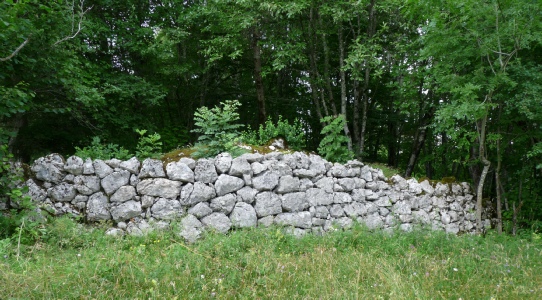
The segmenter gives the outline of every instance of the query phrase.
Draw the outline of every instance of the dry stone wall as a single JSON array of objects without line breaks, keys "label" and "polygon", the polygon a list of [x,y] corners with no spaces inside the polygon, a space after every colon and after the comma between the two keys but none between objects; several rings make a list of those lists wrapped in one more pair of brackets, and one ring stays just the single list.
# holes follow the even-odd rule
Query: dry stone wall
[{"label": "dry stone wall", "polygon": [[[410,230],[419,224],[453,233],[475,231],[474,198],[467,183],[438,184],[434,186],[428,181],[419,182],[414,179],[407,180],[397,175],[387,179],[381,170],[372,168],[356,160],[344,164],[330,163],[319,156],[300,152],[289,154],[274,152],[269,154],[245,154],[234,159],[227,153],[223,153],[214,158],[195,160],[186,157],[163,166],[161,160],[147,159],[140,163],[135,157],[126,161],[114,159],[105,161],[86,159],[74,156],[65,159],[56,153],[37,159],[31,167],[34,177],[26,182],[30,195],[44,211],[54,215],[68,214],[82,217],[89,222],[112,221],[115,225],[107,234],[143,234],[149,230],[168,227],[171,221],[176,220],[180,223],[180,235],[189,241],[195,241],[207,228],[225,233],[234,228],[277,225],[286,226],[293,234],[320,233],[339,228],[347,228],[358,222],[370,228]],[[484,226],[489,226],[489,221],[485,219]]]}]

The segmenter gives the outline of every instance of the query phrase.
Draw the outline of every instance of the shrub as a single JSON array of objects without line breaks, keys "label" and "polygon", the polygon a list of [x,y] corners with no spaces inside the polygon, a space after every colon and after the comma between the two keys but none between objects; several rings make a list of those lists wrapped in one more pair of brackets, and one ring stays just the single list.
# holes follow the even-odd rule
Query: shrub
[{"label": "shrub", "polygon": [[108,144],[102,143],[100,137],[96,136],[92,138],[91,145],[87,146],[83,148],[75,147],[76,152],[75,155],[82,158],[100,159],[105,160],[116,158],[122,160],[127,160],[133,156],[130,152],[121,146],[112,143]]},{"label": "shrub", "polygon": [[160,134],[156,133],[149,135],[145,136],[147,130],[142,130],[136,129],[135,131],[140,135],[136,149],[136,155],[138,159],[142,160],[146,158],[157,158],[161,155],[162,149],[162,142],[160,141],[161,137]]},{"label": "shrub", "polygon": [[325,135],[321,141],[318,148],[318,152],[328,161],[343,163],[354,158],[354,153],[347,148],[348,139],[343,132],[344,126],[346,121],[343,115],[336,116],[338,117],[330,116],[321,119],[321,123],[327,123],[320,133]]},{"label": "shrub", "polygon": [[243,133],[243,141],[246,143],[256,145],[265,145],[270,140],[277,137],[283,137],[287,142],[289,147],[295,150],[301,150],[305,148],[306,144],[305,131],[300,121],[296,118],[292,125],[287,120],[283,120],[281,115],[275,125],[269,117],[263,126],[262,124],[257,131],[247,131]]},{"label": "shrub", "polygon": [[23,186],[24,178],[22,168],[17,164],[12,162],[13,156],[8,150],[7,145],[0,145],[0,202],[4,202],[12,208],[9,210],[0,211],[0,239],[9,239],[10,237],[20,242],[27,243],[38,239],[45,233],[42,224],[43,218],[37,214],[39,210],[36,205],[29,196],[25,195],[28,191],[27,187]]},{"label": "shrub", "polygon": [[197,158],[214,156],[222,152],[229,152],[233,157],[242,154],[245,150],[237,146],[240,134],[239,130],[243,125],[235,123],[239,120],[238,108],[241,104],[236,100],[228,100],[211,109],[204,107],[199,107],[195,113],[194,120],[196,128],[191,131],[200,134],[197,142],[194,147],[196,151],[191,155]]}]

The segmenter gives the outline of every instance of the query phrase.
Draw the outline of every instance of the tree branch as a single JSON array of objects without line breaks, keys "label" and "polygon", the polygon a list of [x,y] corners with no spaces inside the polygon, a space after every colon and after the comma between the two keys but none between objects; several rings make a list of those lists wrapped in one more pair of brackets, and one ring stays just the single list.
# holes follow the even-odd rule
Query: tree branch
[{"label": "tree branch", "polygon": [[29,42],[30,38],[29,36],[24,42],[15,49],[15,51],[8,56],[3,58],[0,58],[0,61],[6,61],[11,59],[12,58]]},{"label": "tree branch", "polygon": [[[72,39],[76,37],[80,32],[82,28],[82,24],[84,17],[87,12],[93,8],[93,6],[90,7],[86,9],[84,9],[84,0],[81,0],[80,3],[79,8],[81,12],[79,14],[79,20],[77,26],[77,30],[73,35],[69,36],[67,36],[57,41],[52,45],[55,46],[69,39]],[[74,30],[75,11],[74,4],[72,1],[72,34]]]}]

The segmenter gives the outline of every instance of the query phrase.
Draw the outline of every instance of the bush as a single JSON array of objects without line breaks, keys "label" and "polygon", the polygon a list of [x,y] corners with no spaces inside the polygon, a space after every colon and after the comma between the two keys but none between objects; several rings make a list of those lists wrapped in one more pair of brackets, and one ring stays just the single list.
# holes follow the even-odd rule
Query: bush
[{"label": "bush", "polygon": [[130,152],[121,146],[112,143],[108,144],[102,143],[100,137],[96,136],[92,138],[91,145],[87,146],[83,148],[75,147],[76,152],[75,155],[84,159],[86,158],[107,160],[109,159],[116,158],[122,160],[127,160],[133,156]]},{"label": "bush", "polygon": [[22,167],[12,162],[13,155],[9,153],[7,145],[0,145],[0,201],[12,208],[9,210],[0,211],[0,239],[6,239],[12,237],[20,242],[27,243],[38,239],[45,233],[42,224],[43,218],[37,214],[39,210],[35,204],[29,196],[25,195],[28,191],[27,187],[23,186],[24,179]]},{"label": "bush", "polygon": [[300,121],[296,118],[292,125],[287,120],[283,120],[281,115],[275,125],[269,117],[263,126],[262,124],[257,131],[247,131],[243,133],[243,141],[246,143],[256,145],[264,145],[274,138],[279,137],[283,137],[291,149],[298,150],[303,150],[306,146],[305,131]]},{"label": "bush", "polygon": [[142,160],[146,158],[157,158],[161,155],[162,149],[162,142],[160,141],[161,137],[160,134],[156,133],[149,135],[145,136],[147,130],[142,130],[136,129],[135,131],[140,135],[136,149],[136,155],[139,160]]},{"label": "bush", "polygon": [[198,128],[191,130],[200,134],[197,142],[194,147],[196,151],[191,155],[197,158],[214,156],[222,152],[229,152],[233,157],[242,154],[245,150],[237,146],[240,134],[239,130],[243,125],[234,123],[239,120],[238,108],[241,104],[236,100],[228,100],[211,109],[204,107],[199,107],[195,113],[194,120],[195,124]]},{"label": "bush", "polygon": [[336,116],[338,117],[330,116],[321,119],[321,123],[327,123],[320,133],[326,135],[321,141],[318,148],[318,151],[327,161],[343,163],[354,158],[354,153],[348,149],[347,145],[348,143],[348,138],[344,135],[343,131],[346,121],[343,115]]}]

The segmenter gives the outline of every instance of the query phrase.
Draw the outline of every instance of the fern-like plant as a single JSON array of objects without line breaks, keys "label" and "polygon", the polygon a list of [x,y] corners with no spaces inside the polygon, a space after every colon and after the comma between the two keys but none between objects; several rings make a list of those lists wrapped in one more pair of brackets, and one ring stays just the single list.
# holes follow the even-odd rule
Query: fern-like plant
[{"label": "fern-like plant", "polygon": [[323,117],[320,121],[327,125],[322,129],[321,134],[325,135],[319,144],[318,151],[327,161],[343,163],[354,158],[354,153],[348,149],[348,138],[345,136],[343,131],[346,121],[343,115],[336,116],[338,117],[331,116]]},{"label": "fern-like plant", "polygon": [[157,133],[146,135],[147,130],[143,130],[135,129],[136,132],[140,135],[136,149],[136,157],[141,160],[148,158],[157,158],[160,156],[162,148],[161,136]]},{"label": "fern-like plant", "polygon": [[291,125],[287,120],[283,120],[281,115],[275,124],[269,117],[263,126],[262,124],[257,131],[248,131],[243,133],[243,141],[250,144],[257,145],[264,145],[272,139],[278,137],[283,137],[286,141],[291,149],[297,150],[301,150],[305,148],[306,144],[305,131],[300,121],[296,118]]},{"label": "fern-like plant", "polygon": [[228,152],[233,156],[239,155],[244,151],[236,145],[240,135],[239,130],[244,125],[236,123],[239,119],[238,107],[241,105],[238,100],[227,100],[211,109],[204,107],[198,108],[194,115],[194,123],[197,128],[191,131],[200,134],[198,140],[194,147],[196,151],[191,155],[197,158],[214,156],[222,152]]}]

